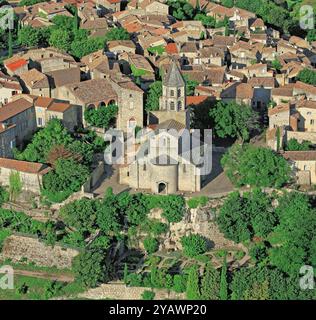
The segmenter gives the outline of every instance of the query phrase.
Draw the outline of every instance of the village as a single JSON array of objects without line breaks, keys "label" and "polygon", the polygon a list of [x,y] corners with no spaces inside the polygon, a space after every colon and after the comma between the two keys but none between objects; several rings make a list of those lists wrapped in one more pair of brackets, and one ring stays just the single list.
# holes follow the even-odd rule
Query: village
[{"label": "village", "polygon": [[[316,31],[298,32],[291,23],[297,6],[281,6],[270,0],[257,1],[288,22],[280,26],[269,16],[258,14],[256,5],[249,6],[247,0],[179,0],[57,0],[51,1],[23,0],[19,3],[8,1],[14,13],[14,29],[1,34],[0,111],[0,264],[12,265],[17,276],[16,289],[0,290],[0,299],[108,299],[246,299],[310,299],[313,292],[292,291],[300,266],[314,262],[313,237],[309,246],[298,245],[291,236],[291,227],[302,224],[301,232],[305,236],[316,222],[310,215],[314,212],[316,176]],[[104,139],[109,132],[120,133],[126,142],[130,134],[135,135],[131,148],[136,158],[128,162],[131,150],[122,149],[123,163],[110,163],[105,159],[116,156],[112,140]],[[285,285],[274,287],[268,280],[272,273],[281,279],[289,279]],[[180,145],[185,136],[193,142],[199,129],[198,147]],[[244,277],[253,279],[240,290],[237,284]],[[295,249],[308,252],[296,258],[288,253]],[[292,214],[292,226],[287,225],[286,214]],[[206,130],[211,130],[211,143],[206,139]],[[293,244],[280,245],[288,237]],[[305,220],[299,216],[301,209],[307,215]]]}]

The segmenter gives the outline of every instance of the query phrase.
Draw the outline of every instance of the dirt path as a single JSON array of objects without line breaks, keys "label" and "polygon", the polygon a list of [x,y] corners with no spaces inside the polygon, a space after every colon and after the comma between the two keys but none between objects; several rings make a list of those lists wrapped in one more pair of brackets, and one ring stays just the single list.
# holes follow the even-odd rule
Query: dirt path
[{"label": "dirt path", "polygon": [[55,274],[42,271],[36,271],[24,270],[14,269],[14,274],[19,275],[32,277],[58,281],[63,282],[72,282],[74,281],[74,277],[72,275],[68,274]]}]

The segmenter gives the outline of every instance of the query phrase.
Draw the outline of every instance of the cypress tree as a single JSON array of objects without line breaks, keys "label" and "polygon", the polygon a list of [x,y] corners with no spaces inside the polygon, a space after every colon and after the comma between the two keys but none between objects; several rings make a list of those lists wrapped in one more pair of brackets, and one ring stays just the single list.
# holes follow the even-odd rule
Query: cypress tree
[{"label": "cypress tree", "polygon": [[9,58],[12,57],[13,53],[12,32],[10,28],[9,27],[8,43],[8,56]]},{"label": "cypress tree", "polygon": [[128,276],[128,270],[127,263],[125,263],[124,266],[124,271],[123,280],[125,284],[127,284]]},{"label": "cypress tree", "polygon": [[219,298],[219,291],[220,275],[218,271],[214,269],[214,268],[211,263],[208,263],[205,268],[204,274],[203,277],[201,281],[201,298],[205,300],[218,300]]},{"label": "cypress tree", "polygon": [[227,300],[228,298],[228,291],[227,274],[227,267],[226,256],[225,254],[223,265],[221,271],[220,288],[220,299],[223,300]]},{"label": "cypress tree", "polygon": [[187,287],[186,292],[187,298],[191,300],[196,300],[200,299],[199,280],[199,276],[198,269],[197,265],[193,265],[190,269],[188,275]]}]

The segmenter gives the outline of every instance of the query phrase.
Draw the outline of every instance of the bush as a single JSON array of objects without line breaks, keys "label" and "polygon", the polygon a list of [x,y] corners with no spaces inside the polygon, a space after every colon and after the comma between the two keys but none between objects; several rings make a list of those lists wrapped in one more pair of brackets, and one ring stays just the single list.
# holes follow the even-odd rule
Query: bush
[{"label": "bush", "polygon": [[181,243],[183,247],[183,251],[185,256],[190,257],[195,257],[206,252],[207,250],[207,244],[206,239],[202,236],[197,234],[193,234],[189,236],[183,236],[181,239]]},{"label": "bush", "polygon": [[0,186],[0,206],[5,202],[9,200],[9,194],[4,187]]},{"label": "bush", "polygon": [[173,290],[178,293],[182,293],[186,291],[187,281],[187,276],[185,275],[177,274],[179,275],[175,275],[173,279]]},{"label": "bush", "polygon": [[145,290],[142,294],[142,299],[145,300],[154,300],[155,297],[155,293],[152,291]]},{"label": "bush", "polygon": [[196,207],[202,206],[202,207],[206,205],[208,201],[208,198],[205,196],[202,196],[198,197],[193,197],[188,200],[187,203],[189,207],[189,208],[193,209],[194,208],[198,208]]},{"label": "bush", "polygon": [[159,247],[159,244],[157,240],[151,237],[146,237],[144,240],[144,247],[147,253],[150,254],[151,254],[157,251]]}]

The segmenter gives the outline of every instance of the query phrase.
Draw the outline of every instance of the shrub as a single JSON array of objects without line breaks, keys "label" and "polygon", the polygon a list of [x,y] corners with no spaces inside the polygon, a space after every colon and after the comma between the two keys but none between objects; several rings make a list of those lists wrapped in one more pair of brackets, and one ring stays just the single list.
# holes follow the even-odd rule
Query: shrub
[{"label": "shrub", "polygon": [[206,252],[207,250],[207,244],[206,239],[202,236],[197,234],[193,234],[189,236],[183,236],[181,239],[181,243],[183,247],[183,251],[185,256],[190,257],[195,257]]},{"label": "shrub", "polygon": [[146,237],[144,240],[144,247],[147,253],[150,254],[151,254],[157,251],[159,247],[159,244],[157,240],[151,237]]},{"label": "shrub", "polygon": [[142,299],[145,300],[154,300],[155,297],[155,293],[152,291],[145,290],[142,294]]},{"label": "shrub", "polygon": [[188,205],[190,209],[196,208],[200,206],[205,206],[207,204],[208,200],[209,199],[205,196],[201,196],[199,197],[194,197],[190,198],[187,202]]}]

